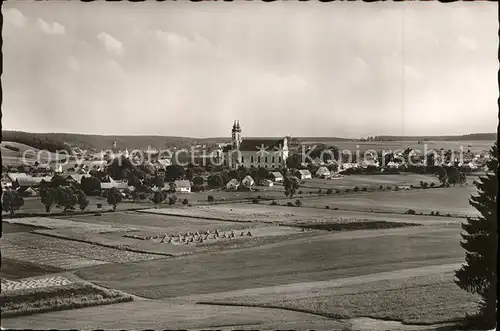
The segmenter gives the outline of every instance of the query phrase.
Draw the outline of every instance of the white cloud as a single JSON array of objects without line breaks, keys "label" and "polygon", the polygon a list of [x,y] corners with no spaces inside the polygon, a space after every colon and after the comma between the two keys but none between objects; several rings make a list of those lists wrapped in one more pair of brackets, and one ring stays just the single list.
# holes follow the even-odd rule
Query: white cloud
[{"label": "white cloud", "polygon": [[123,44],[118,40],[109,34],[105,32],[101,32],[97,37],[103,44],[107,51],[113,54],[118,55],[122,55],[124,51]]},{"label": "white cloud", "polygon": [[19,10],[15,8],[11,8],[9,9],[5,9],[3,12],[3,16],[6,23],[9,23],[17,27],[23,27],[26,23],[27,20],[23,13]]},{"label": "white cloud", "polygon": [[37,21],[37,22],[42,31],[48,34],[65,34],[65,27],[62,25],[56,22],[52,22],[52,24],[49,23],[40,18]]},{"label": "white cloud", "polygon": [[75,71],[79,71],[80,67],[80,62],[74,56],[70,56],[67,60],[68,67],[72,70]]}]

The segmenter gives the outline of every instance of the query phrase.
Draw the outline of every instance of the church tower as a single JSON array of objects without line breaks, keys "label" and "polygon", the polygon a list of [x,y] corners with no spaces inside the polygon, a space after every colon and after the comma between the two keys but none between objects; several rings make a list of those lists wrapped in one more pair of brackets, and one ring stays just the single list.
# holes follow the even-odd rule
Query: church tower
[{"label": "church tower", "polygon": [[239,149],[239,148],[241,141],[241,128],[239,122],[240,121],[234,121],[234,123],[232,129],[232,149]]}]

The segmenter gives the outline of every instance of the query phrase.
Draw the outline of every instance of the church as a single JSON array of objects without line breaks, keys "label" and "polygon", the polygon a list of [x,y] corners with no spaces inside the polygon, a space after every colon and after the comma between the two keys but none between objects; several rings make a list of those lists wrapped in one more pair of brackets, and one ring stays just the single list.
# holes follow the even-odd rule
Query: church
[{"label": "church", "polygon": [[286,137],[281,139],[265,138],[260,138],[242,139],[241,135],[242,131],[239,121],[234,121],[231,133],[231,144],[225,147],[223,151],[224,155],[224,161],[225,165],[232,169],[236,169],[242,166],[246,168],[255,167],[262,167],[270,170],[285,167],[287,156],[288,158],[288,141]]}]

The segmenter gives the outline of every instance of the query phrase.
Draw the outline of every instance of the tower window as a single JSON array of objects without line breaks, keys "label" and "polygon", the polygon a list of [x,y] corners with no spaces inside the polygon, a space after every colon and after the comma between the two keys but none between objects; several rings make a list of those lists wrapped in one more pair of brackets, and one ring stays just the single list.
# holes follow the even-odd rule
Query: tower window
[{"label": "tower window", "polygon": [[268,157],[266,155],[265,160],[266,164],[268,161]]},{"label": "tower window", "polygon": [[261,157],[259,155],[258,157],[258,163],[262,162],[261,161]]},{"label": "tower window", "polygon": [[273,155],[272,159],[272,163],[276,162],[275,161],[275,157]]},{"label": "tower window", "polygon": [[252,155],[250,158],[250,162],[253,163],[254,162],[253,157]]}]

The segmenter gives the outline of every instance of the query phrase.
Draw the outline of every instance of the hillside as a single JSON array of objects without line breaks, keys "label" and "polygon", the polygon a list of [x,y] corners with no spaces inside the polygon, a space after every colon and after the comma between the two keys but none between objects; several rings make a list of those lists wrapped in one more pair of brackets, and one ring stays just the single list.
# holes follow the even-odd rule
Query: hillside
[{"label": "hillside", "polygon": [[378,136],[373,140],[384,141],[479,141],[490,140],[492,141],[497,140],[497,133],[474,133],[472,134],[459,135],[443,136]]},{"label": "hillside", "polygon": [[[17,131],[2,131],[2,141],[18,142],[32,147],[36,149],[42,149],[52,151],[67,149],[70,147],[79,147],[83,149],[94,150],[103,150],[111,148],[115,140],[118,148],[139,149],[144,149],[150,146],[158,149],[175,147],[179,148],[188,147],[193,144],[197,144],[210,146],[216,143],[230,143],[230,137],[198,138],[171,136],[143,135],[95,135],[64,133],[32,133]],[[494,133],[477,133],[473,134],[450,136],[382,136],[374,137],[378,141],[461,141],[496,140],[498,136]],[[354,141],[352,139],[333,137],[294,137],[292,142],[319,142],[328,143],[337,141],[342,142]],[[2,152],[11,153],[2,148]]]}]

